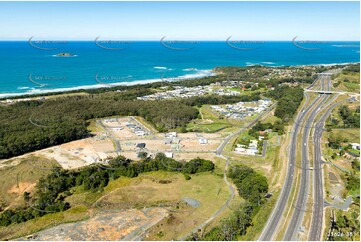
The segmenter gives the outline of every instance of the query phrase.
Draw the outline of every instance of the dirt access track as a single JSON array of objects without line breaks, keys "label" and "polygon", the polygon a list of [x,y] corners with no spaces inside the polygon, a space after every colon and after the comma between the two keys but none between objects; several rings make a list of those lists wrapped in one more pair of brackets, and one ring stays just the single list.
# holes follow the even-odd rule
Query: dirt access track
[{"label": "dirt access track", "polygon": [[88,220],[79,222],[63,224],[39,232],[22,238],[22,240],[32,240],[41,241],[45,240],[56,241],[84,241],[93,240],[98,241],[139,240],[146,232],[150,228],[156,224],[168,215],[168,211],[163,208],[149,208],[141,210],[131,209],[114,213],[102,213],[93,217]]}]

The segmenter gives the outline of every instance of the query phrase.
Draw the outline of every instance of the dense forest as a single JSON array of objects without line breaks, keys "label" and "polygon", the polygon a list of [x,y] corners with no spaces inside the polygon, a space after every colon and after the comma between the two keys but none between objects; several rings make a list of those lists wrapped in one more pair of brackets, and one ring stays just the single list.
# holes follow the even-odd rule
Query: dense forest
[{"label": "dense forest", "polygon": [[[344,105],[342,105],[339,109],[339,114],[342,119],[344,128],[359,128],[360,126],[360,106],[358,106],[356,110],[352,111],[348,106]],[[339,127],[339,123],[337,126]]]},{"label": "dense forest", "polygon": [[78,186],[82,186],[84,190],[94,192],[101,191],[104,187],[108,185],[109,181],[114,180],[122,176],[133,178],[144,172],[156,171],[181,172],[185,174],[186,179],[190,178],[190,174],[214,170],[214,165],[211,161],[198,158],[190,160],[189,162],[179,162],[173,159],[167,158],[164,154],[160,153],[154,158],[146,158],[139,162],[135,162],[122,156],[117,157],[109,161],[109,165],[93,165],[81,168],[78,170],[64,170],[60,168],[54,168],[53,172],[44,178],[40,179],[36,186],[36,192],[31,196],[25,191],[24,198],[26,206],[15,209],[9,209],[0,214],[0,226],[7,226],[14,223],[19,223],[51,213],[64,211],[70,208],[70,204],[65,201],[66,197],[72,195],[71,188]]},{"label": "dense forest", "polygon": [[275,110],[275,116],[279,117],[280,118],[286,123],[290,121],[291,121],[297,110],[303,99],[303,90],[300,86],[295,87],[291,87],[282,85],[281,86],[277,86],[273,91],[269,92],[269,96],[277,100],[278,100],[277,106]]},{"label": "dense forest", "polygon": [[244,166],[238,166],[229,168],[228,175],[236,186],[240,196],[246,200],[246,202],[242,203],[237,211],[234,211],[232,215],[222,220],[220,224],[212,229],[203,236],[194,233],[189,239],[190,240],[222,241],[228,241],[237,240],[237,237],[246,233],[248,227],[252,225],[252,220],[266,200],[265,196],[268,191],[268,185],[266,177],[256,172],[251,168]]},{"label": "dense forest", "polygon": [[184,129],[190,121],[198,117],[198,110],[193,106],[200,106],[204,104],[211,104],[215,105],[243,101],[254,101],[260,98],[259,93],[254,93],[250,95],[234,96],[226,96],[212,95],[196,97],[185,99],[146,101],[135,100],[136,97],[142,95],[147,91],[142,88],[141,89],[118,93],[96,94],[97,95],[69,97],[39,101],[32,101],[20,102],[10,105],[0,107],[0,158],[7,158],[23,154],[32,151],[86,137],[90,133],[87,129],[89,119],[118,115],[128,115],[141,116],[151,123],[160,131],[166,131],[170,129],[180,128]]},{"label": "dense forest", "polygon": [[348,216],[342,211],[339,210],[335,212],[335,220],[331,225],[331,231],[328,235],[328,236],[327,240],[332,241],[353,241],[358,240],[359,235],[360,231],[360,223],[359,216],[357,213],[353,213],[352,212],[350,216]]},{"label": "dense forest", "polygon": [[[288,82],[291,83],[312,83],[317,77],[314,73],[324,70],[316,67],[312,70],[307,70],[299,69],[295,72],[293,72],[292,77],[283,77],[279,75],[274,74],[273,69],[271,68],[259,65],[249,67],[237,67],[233,66],[227,67],[216,67],[215,71],[224,75],[231,81],[237,81],[256,82],[260,85],[265,85],[275,87],[282,83]],[[277,67],[278,70],[287,71],[295,70],[295,67]]]},{"label": "dense forest", "polygon": [[[157,130],[164,132],[174,128],[181,132],[186,132],[186,126],[193,119],[197,118],[199,113],[195,106],[206,104],[216,105],[233,103],[243,101],[255,101],[260,99],[260,92],[255,92],[249,95],[233,96],[222,96],[214,95],[202,96],[185,99],[146,101],[135,100],[137,97],[154,93],[156,88],[163,86],[171,86],[181,85],[189,87],[208,84],[226,80],[236,72],[237,79],[251,81],[259,81],[261,86],[270,85],[276,86],[275,90],[271,92],[269,96],[277,100],[276,116],[280,117],[285,124],[292,118],[303,97],[303,93],[300,87],[293,88],[285,86],[279,86],[278,83],[294,81],[312,82],[314,78],[309,70],[299,70],[300,75],[293,80],[285,78],[268,80],[267,76],[272,69],[260,66],[253,67],[222,67],[214,69],[219,75],[196,79],[171,82],[162,82],[131,86],[122,86],[89,90],[78,90],[90,94],[85,96],[74,96],[34,101],[26,101],[0,107],[0,158],[7,158],[86,137],[90,135],[87,127],[91,119],[117,115],[128,115],[141,116],[154,125]],[[281,135],[283,128],[283,123],[277,122],[276,127]]]},{"label": "dense forest", "polygon": [[275,124],[269,123],[265,123],[257,122],[250,130],[249,128],[248,134],[256,138],[257,138],[260,136],[259,132],[262,131],[264,131],[268,129],[272,129],[274,132],[278,132],[279,135],[283,135],[284,133],[284,124],[280,121],[278,120],[273,123]]},{"label": "dense forest", "polygon": [[13,97],[4,98],[0,98],[0,99],[13,99],[33,97],[42,96],[50,96],[62,94],[75,93],[81,93],[96,94],[118,92],[124,92],[128,93],[133,91],[138,92],[141,90],[143,91],[142,97],[144,95],[148,95],[154,92],[152,89],[168,86],[167,87],[179,86],[180,85],[188,87],[203,86],[218,82],[225,81],[224,76],[220,75],[215,76],[211,76],[199,78],[192,79],[188,79],[176,81],[163,81],[143,84],[131,85],[110,86],[101,88],[87,89],[83,89],[75,90],[64,92],[57,92],[37,94],[25,95]]},{"label": "dense forest", "polygon": [[360,71],[360,65],[359,63],[357,64],[351,64],[344,68],[342,71],[343,74],[352,74],[359,73]]}]

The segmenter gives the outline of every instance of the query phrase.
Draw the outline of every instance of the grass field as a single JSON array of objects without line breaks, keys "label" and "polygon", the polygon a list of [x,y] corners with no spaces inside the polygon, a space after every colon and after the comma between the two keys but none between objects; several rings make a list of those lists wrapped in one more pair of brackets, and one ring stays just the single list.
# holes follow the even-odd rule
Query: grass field
[{"label": "grass field", "polygon": [[[335,83],[340,82],[340,85],[333,89],[345,91],[354,92],[360,93],[360,73],[357,73],[353,75],[349,74],[345,75],[346,74],[341,74],[332,82]],[[348,81],[345,82],[346,78]]]},{"label": "grass field", "polygon": [[258,240],[263,228],[265,225],[269,216],[271,215],[274,206],[275,206],[277,199],[279,195],[279,192],[275,193],[277,194],[273,194],[273,196],[264,204],[262,206],[256,215],[253,219],[253,225],[248,228],[247,231],[246,235],[242,236],[241,236],[237,239],[240,241],[254,241]]},{"label": "grass field", "polygon": [[188,124],[187,129],[188,131],[201,132],[212,133],[231,127],[232,125],[229,121],[225,119],[221,119],[218,115],[210,110],[209,105],[205,105],[198,109],[199,110],[201,118],[201,119],[194,120],[190,123]]},{"label": "grass field", "polygon": [[281,121],[281,119],[273,115],[273,112],[272,112],[263,119],[262,120],[261,122],[264,123],[271,123],[273,124],[277,121]]},{"label": "grass field", "polygon": [[32,156],[29,158],[21,158],[20,164],[13,166],[7,167],[0,169],[0,212],[4,209],[10,205],[16,205],[22,201],[22,197],[23,193],[26,189],[30,189],[34,186],[38,179],[50,173],[52,167],[58,166],[57,162],[43,158]]},{"label": "grass field", "polygon": [[356,143],[360,143],[360,129],[356,128],[348,128],[346,129],[332,129],[332,134],[333,132],[336,137],[344,137],[348,139],[350,141],[348,142]]},{"label": "grass field", "polygon": [[[71,204],[71,209],[61,213],[54,213],[19,224],[15,224],[5,227],[0,227],[0,239],[10,239],[15,238],[36,232],[40,230],[60,224],[82,220],[101,212],[118,211],[124,209],[163,206],[168,207],[172,218],[171,222],[168,218],[152,230],[149,238],[166,240],[177,239],[188,234],[197,226],[203,223],[225,204],[230,195],[229,189],[223,180],[223,172],[225,161],[221,159],[215,159],[216,169],[211,173],[209,172],[192,175],[191,180],[186,180],[182,173],[160,171],[145,173],[135,178],[119,177],[121,178],[109,182],[102,192],[95,192],[84,191],[82,187],[74,187],[72,195],[65,199]],[[29,172],[20,177],[21,182],[35,183],[39,178],[49,172],[49,170],[32,169],[27,162],[23,162],[16,167],[6,171],[7,174],[0,177],[2,184],[7,183],[7,187],[2,187],[1,194],[15,186],[17,181],[13,178],[11,183],[4,180],[16,177],[16,174],[23,171]],[[193,207],[182,201],[185,198],[195,199],[200,204],[199,207]],[[22,194],[18,194],[14,196],[10,194],[6,197],[7,201],[16,197],[22,198]],[[52,164],[47,162],[49,169]]]},{"label": "grass field", "polygon": [[194,132],[198,132],[213,133],[222,130],[226,128],[231,127],[231,125],[227,123],[212,123],[210,124],[193,124],[188,126],[188,129],[193,131]]},{"label": "grass field", "polygon": [[88,208],[84,206],[77,206],[70,209],[64,212],[60,213],[53,213],[34,219],[28,221],[23,223],[18,224],[14,224],[6,227],[0,227],[0,240],[10,240],[28,235],[28,234],[32,234],[41,230],[55,226],[60,224],[84,220],[90,217],[87,212]]},{"label": "grass field", "polygon": [[360,87],[359,83],[355,83],[345,82],[342,84],[348,89],[354,91],[356,91],[360,89]]},{"label": "grass field", "polygon": [[247,131],[241,133],[238,138],[237,141],[237,143],[241,144],[248,143],[249,143],[250,139],[251,140],[257,139],[252,136],[248,134],[248,130],[245,130]]},{"label": "grass field", "polygon": [[237,87],[231,87],[233,88],[229,88],[229,90],[236,91],[240,92],[242,96],[243,95],[249,95],[256,92],[265,92],[268,90],[265,88],[261,88],[257,90],[252,91],[251,89],[245,90],[241,90],[241,88]]}]

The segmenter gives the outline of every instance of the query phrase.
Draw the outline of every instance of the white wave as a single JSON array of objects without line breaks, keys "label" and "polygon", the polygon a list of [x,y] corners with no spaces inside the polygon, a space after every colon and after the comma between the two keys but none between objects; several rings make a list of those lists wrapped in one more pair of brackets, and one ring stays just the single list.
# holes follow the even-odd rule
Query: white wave
[{"label": "white wave", "polygon": [[271,62],[262,62],[260,63],[271,65],[275,64],[277,63]]},{"label": "white wave", "polygon": [[[86,85],[74,87],[65,88],[47,89],[42,89],[32,88],[29,91],[20,93],[6,93],[0,94],[0,98],[12,97],[17,96],[23,95],[40,94],[59,92],[63,92],[72,91],[83,89],[89,89],[106,88],[120,86],[128,86],[145,84],[159,82],[164,81],[161,79],[148,79],[144,80],[140,80],[128,82],[111,83],[107,84]],[[194,74],[185,75],[177,77],[180,80],[198,78],[215,75],[216,74],[211,71],[213,70],[201,70]]]},{"label": "white wave", "polygon": [[19,87],[16,89],[21,90],[30,89],[30,87],[23,86],[25,87]]},{"label": "white wave", "polygon": [[361,47],[359,45],[355,45],[349,44],[351,45],[347,44],[343,44],[345,45],[330,45],[332,46],[340,48],[346,48],[357,47]]},{"label": "white wave", "polygon": [[[293,65],[291,66],[298,67],[313,66],[327,66],[342,65],[354,64],[358,64],[361,62],[348,62],[344,63],[337,63],[321,64],[311,64],[297,65]],[[289,66],[288,64],[287,66]]]},{"label": "white wave", "polygon": [[246,62],[246,66],[251,66],[260,65],[258,63]]},{"label": "white wave", "polygon": [[160,66],[156,66],[152,68],[157,69],[166,70],[169,68],[161,66]]},{"label": "white wave", "polygon": [[67,58],[76,57],[79,55],[65,56],[59,56],[55,54],[56,55],[51,55],[54,57]]},{"label": "white wave", "polygon": [[213,70],[199,70],[197,73],[193,74],[188,74],[180,76],[178,77],[185,79],[200,78],[200,77],[211,76],[216,75],[211,71]]},{"label": "white wave", "polygon": [[195,68],[185,68],[187,69],[183,69],[183,71],[196,71],[199,69]]}]

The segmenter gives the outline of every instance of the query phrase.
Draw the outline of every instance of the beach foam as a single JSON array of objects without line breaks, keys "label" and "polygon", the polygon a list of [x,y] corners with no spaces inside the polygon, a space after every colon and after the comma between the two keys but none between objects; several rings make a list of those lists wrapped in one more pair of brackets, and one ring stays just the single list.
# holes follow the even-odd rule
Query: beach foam
[{"label": "beach foam", "polygon": [[185,71],[198,71],[198,69],[196,68],[188,68],[184,69],[181,70]]},{"label": "beach foam", "polygon": [[358,45],[349,45],[345,44],[347,45],[330,45],[334,47],[345,48],[350,48],[361,47]]},{"label": "beach foam", "polygon": [[[165,80],[159,79],[147,79],[145,80],[139,80],[128,82],[119,82],[106,84],[86,85],[79,86],[75,87],[63,88],[48,89],[30,88],[32,89],[26,92],[16,93],[8,93],[0,94],[0,98],[12,97],[24,95],[43,94],[49,93],[60,92],[74,91],[84,89],[88,89],[107,88],[119,86],[126,86],[139,85],[157,82],[161,82]],[[212,76],[216,74],[211,71],[213,70],[199,70],[197,73],[193,74],[182,75],[171,79],[175,81],[189,79],[200,78],[208,76]]]}]

